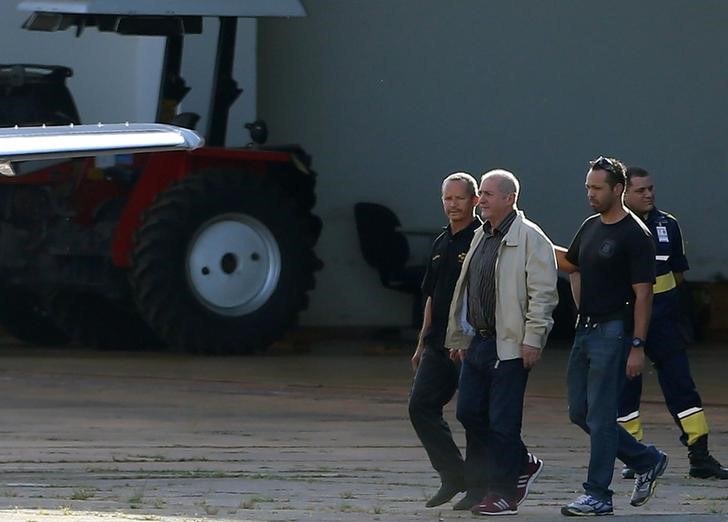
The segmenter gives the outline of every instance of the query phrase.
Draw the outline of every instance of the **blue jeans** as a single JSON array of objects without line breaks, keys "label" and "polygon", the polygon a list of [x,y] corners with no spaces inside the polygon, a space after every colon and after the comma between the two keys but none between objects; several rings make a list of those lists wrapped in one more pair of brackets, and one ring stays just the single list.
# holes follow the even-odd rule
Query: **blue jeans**
[{"label": "blue jeans", "polygon": [[521,358],[503,361],[498,360],[495,339],[476,336],[472,341],[461,368],[457,409],[457,417],[466,430],[465,482],[468,496],[481,497],[488,493],[498,494],[508,499],[514,499],[518,477],[527,460],[527,450],[521,439],[524,396],[528,375]]},{"label": "blue jeans", "polygon": [[613,492],[609,488],[613,474],[615,459],[619,459],[639,473],[644,473],[657,463],[660,454],[655,447],[641,444],[616,422],[620,395],[626,376],[626,362],[629,347],[625,341],[624,322],[620,320],[612,320],[589,327],[578,327],[569,360],[567,374],[569,413],[571,421],[590,435],[591,449],[587,480],[583,485],[585,492],[601,500],[611,500]]}]

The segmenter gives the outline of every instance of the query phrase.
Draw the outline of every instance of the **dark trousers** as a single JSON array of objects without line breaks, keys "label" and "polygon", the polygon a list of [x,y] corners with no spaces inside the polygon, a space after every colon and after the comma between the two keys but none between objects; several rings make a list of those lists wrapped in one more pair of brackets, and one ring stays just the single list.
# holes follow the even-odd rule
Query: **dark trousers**
[{"label": "dark trousers", "polygon": [[[686,433],[678,415],[693,408],[702,408],[702,402],[692,377],[685,347],[685,341],[680,326],[679,304],[677,290],[655,296],[651,321],[646,343],[645,352],[654,366],[667,408],[681,431],[681,442],[686,445],[689,438],[694,438],[704,433]],[[642,376],[626,381],[621,397],[619,411],[620,418],[636,414],[640,408],[642,388]]]},{"label": "dark trousers", "polygon": [[433,467],[439,474],[443,482],[462,484],[464,480],[464,464],[460,451],[455,443],[449,426],[443,416],[443,408],[452,398],[457,388],[459,373],[457,365],[450,359],[446,350],[426,346],[414,379],[409,402],[409,414],[411,422],[421,442],[427,453]]},{"label": "dark trousers", "polygon": [[500,361],[497,355],[495,338],[484,338],[476,335],[470,346],[462,365],[460,379],[460,388],[457,407],[457,417],[466,430],[466,447],[465,478],[468,495],[479,497],[489,493],[497,494],[509,499],[515,498],[518,477],[527,460],[527,450],[521,438],[524,395],[529,372],[524,368],[522,358]]}]

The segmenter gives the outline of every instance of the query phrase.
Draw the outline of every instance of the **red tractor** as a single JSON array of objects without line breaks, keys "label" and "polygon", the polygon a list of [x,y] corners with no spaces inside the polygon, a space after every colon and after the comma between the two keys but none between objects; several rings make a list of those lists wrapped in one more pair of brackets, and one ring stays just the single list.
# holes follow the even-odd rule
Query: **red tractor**
[{"label": "red tractor", "polygon": [[[202,31],[202,17],[221,12],[217,58],[206,146],[191,152],[164,152],[118,156],[115,165],[99,169],[92,157],[45,165],[21,164],[18,176],[0,178],[0,324],[19,339],[36,344],[58,344],[69,340],[102,348],[144,349],[161,345],[197,353],[249,353],[266,347],[293,327],[315,284],[314,273],[323,266],[313,250],[321,231],[321,220],[311,212],[315,202],[315,173],[311,170],[310,157],[298,146],[265,146],[264,122],[249,124],[254,143],[244,148],[223,148],[230,106],[241,92],[231,76],[237,17],[259,15],[301,15],[302,8],[297,0],[258,2],[234,1],[176,2],[122,1],[84,2],[24,1],[19,7],[33,11],[23,27],[31,30],[96,29],[124,34],[166,36],[166,47],[157,121],[194,128],[195,115],[177,115],[176,106],[188,90],[180,74],[183,36]],[[64,80],[72,74],[68,67],[15,64],[0,66],[0,126],[78,123],[79,117]]]}]

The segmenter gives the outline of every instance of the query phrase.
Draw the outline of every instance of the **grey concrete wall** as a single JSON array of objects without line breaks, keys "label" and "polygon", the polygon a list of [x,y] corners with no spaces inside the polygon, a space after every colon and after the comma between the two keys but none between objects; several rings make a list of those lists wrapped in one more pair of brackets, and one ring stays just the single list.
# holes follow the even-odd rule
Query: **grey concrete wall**
[{"label": "grey concrete wall", "polygon": [[444,223],[439,201],[439,182],[450,170],[465,169],[477,174],[494,167],[511,168],[523,182],[521,207],[559,243],[567,243],[588,211],[583,188],[587,160],[600,154],[612,155],[653,170],[658,186],[658,202],[681,219],[693,268],[689,277],[696,281],[728,276],[728,234],[720,217],[726,201],[728,154],[727,68],[728,44],[725,35],[728,4],[717,0],[655,0],[598,2],[591,0],[529,1],[481,0],[307,0],[308,18],[259,22],[259,115],[270,122],[272,141],[302,143],[312,154],[320,176],[317,212],[325,222],[319,253],[326,264],[305,321],[316,324],[382,324],[407,322],[408,300],[380,287],[375,272],[364,264],[358,249],[351,205],[362,200],[381,202],[395,209],[406,226],[436,227]]}]

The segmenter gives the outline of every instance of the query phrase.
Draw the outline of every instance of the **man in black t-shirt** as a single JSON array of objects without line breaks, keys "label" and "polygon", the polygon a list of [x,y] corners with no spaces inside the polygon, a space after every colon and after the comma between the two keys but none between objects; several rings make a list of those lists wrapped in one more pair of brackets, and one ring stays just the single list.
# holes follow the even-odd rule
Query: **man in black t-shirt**
[{"label": "man in black t-shirt", "polygon": [[568,250],[556,248],[559,269],[571,273],[572,289],[579,311],[575,338],[568,364],[567,377],[569,412],[570,419],[590,436],[591,449],[587,480],[583,485],[585,494],[561,508],[562,514],[569,516],[613,514],[611,482],[616,457],[637,471],[635,484],[630,503],[634,506],[644,505],[651,497],[658,479],[667,467],[668,455],[638,441],[618,424],[615,417],[625,376],[631,378],[641,374],[644,364],[644,342],[649,324],[652,299],[652,285],[655,280],[655,248],[649,232],[641,221],[624,207],[623,194],[626,183],[624,164],[614,159],[600,157],[592,162],[586,178],[587,197],[592,209],[598,213],[583,222]]},{"label": "man in black t-shirt", "polygon": [[409,403],[409,414],[413,426],[441,480],[441,489],[427,502],[426,507],[435,507],[449,501],[459,492],[464,490],[464,463],[460,452],[452,437],[450,429],[443,416],[443,408],[452,398],[457,388],[459,375],[459,368],[449,357],[449,353],[444,346],[450,303],[463,261],[469,248],[474,232],[482,223],[473,213],[478,201],[476,181],[471,175],[463,172],[457,172],[446,177],[442,185],[442,202],[449,224],[434,242],[422,289],[426,300],[421,331],[418,344],[411,361],[415,376]]}]

